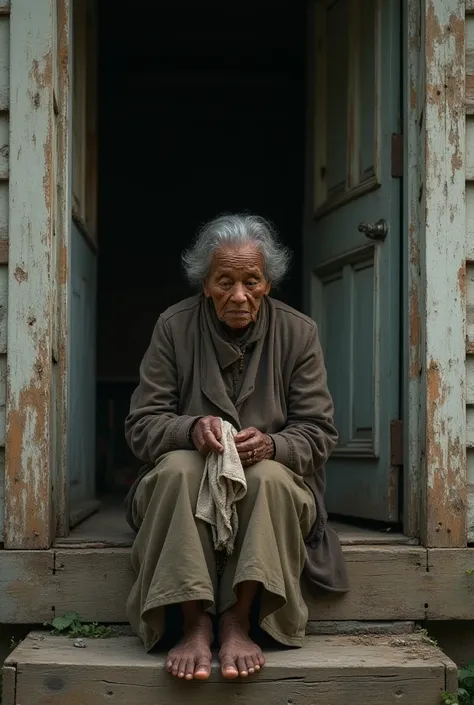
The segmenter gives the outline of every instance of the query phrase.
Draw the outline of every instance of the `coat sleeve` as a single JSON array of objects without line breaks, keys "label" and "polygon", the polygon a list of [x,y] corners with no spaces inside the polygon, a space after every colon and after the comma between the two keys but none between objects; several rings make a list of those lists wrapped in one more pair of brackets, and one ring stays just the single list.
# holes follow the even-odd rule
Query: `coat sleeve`
[{"label": "coat sleeve", "polygon": [[141,363],[139,385],[132,395],[130,411],[125,423],[125,433],[127,441],[134,455],[144,463],[154,465],[162,454],[175,450],[193,449],[188,435],[193,424],[199,417],[179,415],[179,390],[176,355],[171,334],[165,320],[161,316],[155,327],[149,347]]},{"label": "coat sleeve", "polygon": [[333,423],[333,402],[327,386],[327,378],[321,346],[318,339],[317,328],[313,324],[306,346],[297,360],[290,379],[287,408],[287,423],[281,431],[271,435],[275,445],[275,460],[285,465],[299,475],[313,474],[325,464],[338,439],[338,434]]}]

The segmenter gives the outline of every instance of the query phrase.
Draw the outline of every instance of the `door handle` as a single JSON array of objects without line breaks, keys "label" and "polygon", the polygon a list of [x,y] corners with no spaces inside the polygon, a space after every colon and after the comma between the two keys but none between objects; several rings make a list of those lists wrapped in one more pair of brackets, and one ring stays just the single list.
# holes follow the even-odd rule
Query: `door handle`
[{"label": "door handle", "polygon": [[372,240],[383,241],[386,237],[388,233],[388,227],[387,223],[383,218],[374,223],[369,223],[363,222],[359,224],[358,229],[359,232],[364,233],[366,237]]}]

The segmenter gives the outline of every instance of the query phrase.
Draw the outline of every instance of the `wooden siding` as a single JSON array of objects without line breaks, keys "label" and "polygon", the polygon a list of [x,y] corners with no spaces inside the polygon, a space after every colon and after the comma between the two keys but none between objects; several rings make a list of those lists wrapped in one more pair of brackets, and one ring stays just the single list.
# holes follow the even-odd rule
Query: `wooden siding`
[{"label": "wooden siding", "polygon": [[474,2],[466,2],[466,26],[465,30],[466,42],[466,192],[466,258],[467,262],[466,275],[466,394],[466,430],[468,495],[467,504],[467,534],[469,543],[474,543]]},{"label": "wooden siding", "polygon": [[4,459],[5,431],[6,364],[7,328],[7,308],[8,274],[7,268],[8,254],[8,231],[9,191],[8,187],[9,163],[9,68],[10,61],[9,50],[9,31],[10,27],[9,6],[9,0],[0,0],[0,542],[3,541],[5,464]]},{"label": "wooden siding", "polygon": [[4,543],[6,548],[48,548],[52,539],[52,482],[53,442],[52,385],[53,377],[52,336],[53,210],[56,203],[53,160],[55,149],[55,129],[52,83],[53,69],[53,2],[30,0],[12,0],[10,22],[10,80],[15,90],[10,109],[9,221],[8,324],[8,376],[5,457],[5,494]]}]

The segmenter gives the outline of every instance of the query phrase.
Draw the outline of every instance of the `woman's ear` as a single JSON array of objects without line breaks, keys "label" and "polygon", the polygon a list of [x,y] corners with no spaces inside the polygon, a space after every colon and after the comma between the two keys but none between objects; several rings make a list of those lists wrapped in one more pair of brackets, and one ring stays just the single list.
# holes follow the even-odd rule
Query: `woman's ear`
[{"label": "woman's ear", "polygon": [[203,292],[206,298],[209,298],[210,296],[209,282],[207,278],[203,283]]},{"label": "woman's ear", "polygon": [[270,292],[272,287],[272,282],[267,282],[264,293],[266,294],[264,295],[269,295]]}]

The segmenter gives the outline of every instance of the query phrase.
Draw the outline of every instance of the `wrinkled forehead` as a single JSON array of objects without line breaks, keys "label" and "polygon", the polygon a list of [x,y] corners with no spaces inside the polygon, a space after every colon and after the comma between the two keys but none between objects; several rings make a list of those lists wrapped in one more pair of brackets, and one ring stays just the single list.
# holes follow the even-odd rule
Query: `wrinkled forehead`
[{"label": "wrinkled forehead", "polygon": [[220,248],[214,252],[212,260],[211,273],[217,273],[225,271],[235,271],[253,273],[257,273],[262,276],[264,271],[264,258],[262,252],[252,245],[248,245],[237,248]]}]

